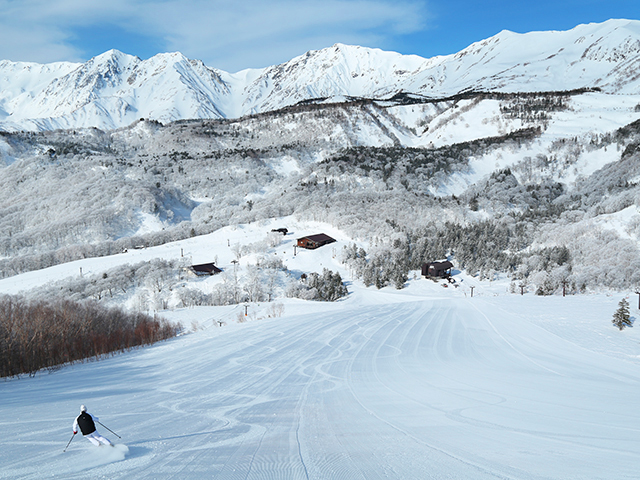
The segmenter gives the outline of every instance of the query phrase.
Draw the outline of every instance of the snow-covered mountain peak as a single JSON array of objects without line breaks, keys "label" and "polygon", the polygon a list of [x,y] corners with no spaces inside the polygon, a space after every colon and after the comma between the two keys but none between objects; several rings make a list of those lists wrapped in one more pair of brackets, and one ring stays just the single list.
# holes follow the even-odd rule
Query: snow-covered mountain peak
[{"label": "snow-covered mountain peak", "polygon": [[310,51],[287,62],[268,68],[245,89],[246,95],[243,101],[245,111],[261,111],[270,110],[312,99],[355,97],[385,97],[402,89],[402,82],[420,70],[427,62],[424,58],[413,55],[402,55],[398,53],[363,47],[336,44],[324,49]]},{"label": "snow-covered mountain peak", "polygon": [[640,21],[630,20],[608,20],[608,22],[584,24],[567,31],[536,31],[524,33],[518,33],[508,30],[503,30],[496,35],[487,39],[472,44],[453,56],[459,58],[471,54],[495,50],[499,50],[503,54],[508,54],[524,63],[532,60],[531,55],[543,57],[551,52],[571,51],[574,47],[576,52],[588,50],[595,45],[603,46],[614,49],[640,38]]},{"label": "snow-covered mountain peak", "polygon": [[164,122],[185,118],[235,118],[248,114],[275,110],[302,102],[362,97],[384,99],[401,92],[440,98],[471,90],[511,92],[559,91],[585,88],[599,88],[608,93],[640,94],[640,21],[620,19],[582,25],[567,31],[517,33],[505,30],[490,38],[475,43],[455,54],[429,58],[337,43],[327,48],[310,51],[281,64],[261,69],[250,69],[232,74],[207,66],[201,61],[187,58],[181,52],[161,53],[146,60],[111,49],[83,64],[63,63],[43,65],[1,61],[0,66],[0,129],[41,129],[79,127],[111,128],[124,126],[143,116]]},{"label": "snow-covered mountain peak", "polygon": [[139,57],[124,53],[116,49],[111,49],[103,53],[92,58],[88,63],[93,63],[97,64],[106,63],[110,63],[127,64],[133,62],[139,62],[141,61]]},{"label": "snow-covered mountain peak", "polygon": [[[505,30],[490,38],[475,43],[455,54],[441,59],[440,68],[457,72],[456,78],[441,79],[440,83],[447,86],[450,95],[464,89],[495,91],[521,91],[568,90],[582,88],[600,88],[610,93],[635,93],[640,91],[634,70],[640,65],[640,22],[629,20],[610,20],[605,23],[580,25],[568,31],[556,31],[517,33]],[[428,90],[436,90],[432,85]]]},{"label": "snow-covered mountain peak", "polygon": [[166,52],[157,54],[145,61],[150,64],[159,65],[166,65],[180,63],[189,63],[190,61],[187,57],[180,52]]},{"label": "snow-covered mountain peak", "polygon": [[110,50],[91,59],[80,67],[68,77],[73,78],[79,88],[90,86],[93,91],[96,92],[109,86],[116,87],[123,81],[123,73],[128,72],[136,68],[140,62],[140,58],[125,54],[117,50]]},{"label": "snow-covered mountain peak", "polygon": [[347,45],[338,43],[331,47],[319,50],[311,51],[277,67],[303,66],[321,67],[323,71],[339,68],[345,68],[357,75],[366,75],[367,71],[378,70],[387,73],[390,67],[398,66],[415,70],[425,63],[425,59],[415,55],[404,55],[394,52],[380,50],[382,49]]}]

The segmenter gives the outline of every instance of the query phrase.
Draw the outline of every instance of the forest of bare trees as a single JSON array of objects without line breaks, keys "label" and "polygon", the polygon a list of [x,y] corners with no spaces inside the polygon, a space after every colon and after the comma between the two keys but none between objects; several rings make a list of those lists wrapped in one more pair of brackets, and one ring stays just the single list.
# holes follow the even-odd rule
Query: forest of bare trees
[{"label": "forest of bare trees", "polygon": [[26,374],[33,375],[42,369],[55,370],[63,365],[124,351],[173,337],[179,332],[179,327],[163,319],[139,313],[129,313],[119,309],[108,309],[91,302],[78,303],[62,300],[55,302],[28,301],[20,297],[2,296],[0,300],[0,377],[11,377]]}]

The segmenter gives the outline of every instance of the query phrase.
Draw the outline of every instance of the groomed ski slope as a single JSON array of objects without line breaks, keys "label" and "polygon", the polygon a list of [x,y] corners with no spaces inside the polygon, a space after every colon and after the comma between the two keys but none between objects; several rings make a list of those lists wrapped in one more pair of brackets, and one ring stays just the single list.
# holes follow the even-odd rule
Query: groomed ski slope
[{"label": "groomed ski slope", "polygon": [[[75,365],[50,374],[0,382],[0,478],[219,479],[637,479],[640,465],[640,349],[634,328],[619,333],[609,322],[619,298],[600,295],[543,298],[530,295],[485,295],[472,297],[417,279],[405,291],[375,290],[350,285],[350,299],[331,304],[286,300],[284,315],[216,328],[212,326],[223,310],[212,308],[198,330],[168,342],[96,362]],[[126,455],[95,447],[78,435],[63,454],[81,403],[122,437],[121,441],[100,426],[99,431],[129,449]],[[175,311],[174,316],[188,318],[198,309]]]}]

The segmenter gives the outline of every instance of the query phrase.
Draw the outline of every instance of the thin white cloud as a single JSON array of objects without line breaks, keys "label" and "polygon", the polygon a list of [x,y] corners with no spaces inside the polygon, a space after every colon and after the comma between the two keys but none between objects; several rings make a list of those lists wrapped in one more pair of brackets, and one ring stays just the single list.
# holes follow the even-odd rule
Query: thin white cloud
[{"label": "thin white cloud", "polygon": [[73,29],[79,26],[89,25],[103,22],[116,21],[133,12],[127,8],[127,1],[113,0],[108,3],[92,0],[87,1],[79,0],[0,0],[0,59],[8,59],[16,61],[30,61],[44,63],[59,61],[81,61],[87,59],[82,39],[77,39],[73,34]]},{"label": "thin white cloud", "polygon": [[[74,36],[74,29],[94,25],[112,25],[141,37],[147,37],[164,46],[164,51],[179,51],[191,58],[201,59],[210,66],[232,71],[250,67],[261,67],[285,61],[308,50],[322,48],[338,42],[392,48],[394,36],[415,32],[424,26],[426,14],[423,1],[409,0],[245,0],[231,2],[227,0],[167,0],[163,1],[133,0],[88,1],[84,0],[0,0],[0,58],[15,60],[46,62],[64,60],[81,60],[103,52],[87,51],[88,40],[79,39]],[[133,44],[127,53],[138,54]]]},{"label": "thin white cloud", "polygon": [[[259,66],[265,66],[285,61],[308,50],[326,47],[338,42],[345,43],[369,44],[374,39],[389,46],[392,36],[414,31],[421,26],[419,8],[414,4],[405,2],[359,1],[338,1],[306,2],[281,0],[276,2],[243,2],[244,7],[240,9],[231,8],[221,1],[222,7],[211,8],[198,19],[181,16],[177,10],[161,18],[174,18],[176,25],[169,47],[178,50],[192,52],[188,55],[200,58],[212,65]],[[242,58],[234,59],[241,52]]]},{"label": "thin white cloud", "polygon": [[32,31],[30,35],[25,35],[22,25],[0,25],[0,59],[7,59],[17,61],[26,61],[42,63],[46,63],[63,60],[71,61],[78,60],[81,55],[80,51],[65,41],[66,36],[64,32],[56,29]]}]

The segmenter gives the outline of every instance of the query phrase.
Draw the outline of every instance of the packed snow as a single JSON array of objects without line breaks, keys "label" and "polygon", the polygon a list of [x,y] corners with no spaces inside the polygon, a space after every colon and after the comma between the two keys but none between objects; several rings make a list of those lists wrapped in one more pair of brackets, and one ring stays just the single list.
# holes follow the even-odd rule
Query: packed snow
[{"label": "packed snow", "polygon": [[[215,251],[222,267],[230,266],[232,242],[254,242],[272,226],[288,226],[293,233],[270,253],[284,256],[288,269],[299,272],[318,271],[325,267],[340,271],[350,290],[347,299],[330,303],[281,298],[269,303],[167,310],[159,313],[186,326],[186,334],[166,342],[103,359],[65,367],[55,372],[0,381],[0,479],[83,478],[135,479],[268,478],[362,479],[387,478],[418,479],[637,479],[640,444],[640,343],[634,327],[619,332],[610,322],[622,293],[543,297],[510,293],[506,280],[482,281],[455,270],[456,286],[424,279],[414,272],[404,290],[366,288],[344,269],[336,252],[352,240],[322,224],[283,224],[281,219],[270,224],[240,226],[168,245],[97,259],[85,259],[80,266],[94,273],[131,259],[131,255],[148,258],[188,251],[195,261],[207,261]],[[72,423],[82,403],[102,421],[97,430],[117,445],[97,448],[78,434],[63,452],[72,434]],[[1,281],[0,290],[5,293],[78,272],[77,263]],[[314,251],[291,249],[294,238],[322,230],[339,240]],[[637,296],[628,297],[637,318]]]}]

